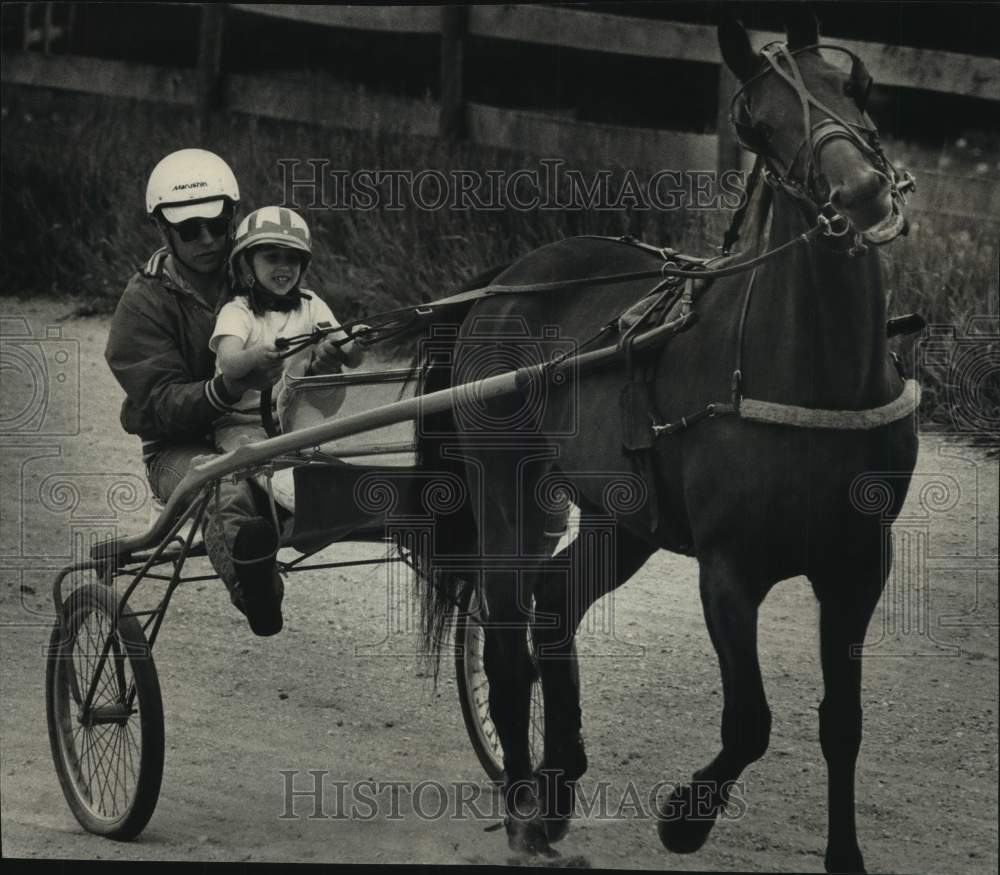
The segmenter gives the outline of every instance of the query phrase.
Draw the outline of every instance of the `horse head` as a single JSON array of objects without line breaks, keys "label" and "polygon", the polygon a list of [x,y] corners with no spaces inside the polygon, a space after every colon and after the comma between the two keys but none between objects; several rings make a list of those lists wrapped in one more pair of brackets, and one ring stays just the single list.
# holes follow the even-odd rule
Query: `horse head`
[{"label": "horse head", "polygon": [[852,231],[869,243],[885,244],[905,232],[905,192],[913,186],[912,177],[897,170],[883,152],[876,129],[866,110],[872,79],[860,58],[845,49],[820,43],[815,17],[798,13],[787,28],[788,43],[771,43],[755,54],[743,25],[733,19],[722,22],[717,32],[724,61],[742,83],[731,102],[731,118],[741,145],[762,159],[767,182],[813,210],[829,236],[842,236]]}]

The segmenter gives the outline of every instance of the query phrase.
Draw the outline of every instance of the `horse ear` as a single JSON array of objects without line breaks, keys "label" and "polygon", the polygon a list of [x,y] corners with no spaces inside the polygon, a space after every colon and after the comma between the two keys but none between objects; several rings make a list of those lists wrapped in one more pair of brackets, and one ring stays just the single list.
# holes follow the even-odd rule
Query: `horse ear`
[{"label": "horse ear", "polygon": [[784,16],[788,48],[792,51],[814,45],[819,42],[819,23],[813,11],[804,3],[799,2],[786,5]]},{"label": "horse ear", "polygon": [[720,21],[717,28],[717,34],[719,45],[723,59],[727,66],[741,82],[745,82],[752,77],[756,66],[756,57],[745,29],[741,23],[733,17],[726,15]]}]

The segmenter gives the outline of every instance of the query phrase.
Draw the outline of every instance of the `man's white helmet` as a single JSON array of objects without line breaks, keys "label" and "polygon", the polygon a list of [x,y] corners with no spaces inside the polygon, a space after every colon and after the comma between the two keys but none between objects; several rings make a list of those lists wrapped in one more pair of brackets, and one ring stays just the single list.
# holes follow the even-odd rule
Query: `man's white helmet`
[{"label": "man's white helmet", "polygon": [[157,164],[150,175],[146,190],[146,211],[151,217],[159,210],[167,222],[177,224],[191,218],[213,219],[221,214],[229,201],[232,205],[239,204],[240,196],[236,178],[228,164],[214,153],[202,149],[190,148],[170,153]]}]

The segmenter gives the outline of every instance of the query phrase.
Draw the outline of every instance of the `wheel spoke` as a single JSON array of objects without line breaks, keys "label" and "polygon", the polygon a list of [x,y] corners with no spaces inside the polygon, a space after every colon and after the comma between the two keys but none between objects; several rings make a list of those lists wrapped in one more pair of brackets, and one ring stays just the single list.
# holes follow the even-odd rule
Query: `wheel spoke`
[{"label": "wheel spoke", "polygon": [[113,797],[115,804],[113,813],[117,815],[121,813],[118,806],[118,801],[119,797],[118,793],[119,787],[123,797],[126,800],[123,807],[127,807],[127,786],[123,775],[124,769],[125,745],[125,734],[122,727],[116,727],[115,737],[117,754],[115,758],[114,787]]},{"label": "wheel spoke", "polygon": [[[104,771],[105,783],[108,798],[105,802],[104,814],[117,815],[116,796],[117,783],[113,766],[117,752],[118,735],[113,729],[107,735],[108,754]],[[107,809],[110,804],[110,813]]]},{"label": "wheel spoke", "polygon": [[136,767],[133,751],[138,749],[138,745],[135,739],[131,725],[126,724],[125,731],[128,741],[126,748],[128,763],[128,774],[133,784],[137,784],[138,778],[138,771]]},{"label": "wheel spoke", "polygon": [[[93,798],[91,788],[93,783],[92,778],[93,771],[91,750],[89,742],[89,729],[86,727],[81,727],[81,743],[80,748],[83,754],[83,759],[79,762],[81,779],[86,790],[88,801],[92,802]],[[84,768],[87,772],[84,776]]]},{"label": "wheel spoke", "polygon": [[94,749],[97,753],[96,759],[97,773],[91,777],[96,780],[98,784],[100,805],[99,809],[102,814],[106,812],[106,800],[109,779],[105,765],[108,761],[112,742],[103,734],[99,732],[97,727],[93,727],[90,734],[94,741]]}]

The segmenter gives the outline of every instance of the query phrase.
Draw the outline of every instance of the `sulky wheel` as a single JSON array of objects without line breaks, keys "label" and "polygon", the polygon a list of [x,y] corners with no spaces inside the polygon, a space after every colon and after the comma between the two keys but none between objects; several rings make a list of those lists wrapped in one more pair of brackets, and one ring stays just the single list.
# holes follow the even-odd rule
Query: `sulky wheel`
[{"label": "sulky wheel", "polygon": [[92,582],[73,591],[64,603],[62,619],[53,629],[46,673],[46,699],[49,736],[55,767],[65,796],[77,820],[89,832],[120,840],[132,839],[146,826],[156,806],[164,763],[164,735],[162,701],[154,663],[139,622],[133,616],[119,616],[113,588]]},{"label": "sulky wheel", "polygon": [[[489,778],[495,782],[503,781],[503,750],[489,708],[489,683],[486,676],[483,659],[485,632],[477,619],[479,615],[478,596],[474,587],[468,585],[460,597],[459,614],[455,629],[455,668],[462,714],[474,750]],[[541,685],[536,663],[532,682],[529,723],[529,747],[532,769],[538,767],[542,760],[544,737],[544,712]],[[534,663],[534,648],[528,631],[528,642]]]}]

